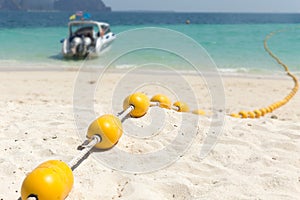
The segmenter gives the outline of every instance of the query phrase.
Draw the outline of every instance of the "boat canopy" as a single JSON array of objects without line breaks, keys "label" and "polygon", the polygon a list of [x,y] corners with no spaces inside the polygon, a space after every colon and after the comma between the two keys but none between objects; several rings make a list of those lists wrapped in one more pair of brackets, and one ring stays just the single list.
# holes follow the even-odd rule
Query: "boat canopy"
[{"label": "boat canopy", "polygon": [[93,21],[72,21],[68,23],[69,29],[69,34],[70,36],[79,35],[83,35],[92,34],[93,36],[93,32],[102,33],[100,32],[106,33],[110,32],[109,24],[108,23]]}]

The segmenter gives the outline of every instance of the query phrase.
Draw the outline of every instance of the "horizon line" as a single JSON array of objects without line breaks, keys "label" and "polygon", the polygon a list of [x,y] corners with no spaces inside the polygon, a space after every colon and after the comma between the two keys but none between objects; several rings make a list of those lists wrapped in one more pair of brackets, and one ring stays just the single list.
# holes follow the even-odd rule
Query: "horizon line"
[{"label": "horizon line", "polygon": [[282,12],[284,11],[182,11],[164,10],[113,10],[112,8],[111,12],[141,12],[158,13],[195,13],[214,13],[214,14],[218,13],[222,13],[227,14],[225,13],[232,14],[300,14],[300,11]]}]

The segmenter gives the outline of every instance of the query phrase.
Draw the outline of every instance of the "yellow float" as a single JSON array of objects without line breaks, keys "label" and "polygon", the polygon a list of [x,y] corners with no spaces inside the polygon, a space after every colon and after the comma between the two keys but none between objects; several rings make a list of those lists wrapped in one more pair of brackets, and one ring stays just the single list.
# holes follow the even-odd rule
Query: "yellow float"
[{"label": "yellow float", "polygon": [[178,112],[189,112],[189,108],[187,104],[183,102],[179,101],[178,101],[173,104],[173,105]]},{"label": "yellow float", "polygon": [[161,94],[158,94],[154,96],[149,100],[152,102],[158,102],[160,107],[168,109],[171,109],[171,102],[169,98],[165,95]]},{"label": "yellow float", "polygon": [[57,160],[50,160],[41,164],[30,173],[27,175],[22,184],[21,191],[21,196],[22,200],[26,200],[30,197],[34,197],[38,200],[63,200],[67,197],[73,186],[74,179],[72,171],[70,167],[65,163],[61,161]]},{"label": "yellow float", "polygon": [[251,118],[255,118],[255,116],[256,116],[254,112],[250,111],[248,113],[248,117]]},{"label": "yellow float", "polygon": [[241,118],[241,116],[239,114],[235,113],[231,113],[230,116],[236,118]]},{"label": "yellow float", "polygon": [[91,123],[88,129],[87,133],[87,137],[90,139],[95,135],[99,135],[101,139],[101,141],[96,144],[95,147],[99,149],[108,149],[112,147],[117,143],[123,132],[121,120],[115,116],[111,114],[107,114],[100,117]]},{"label": "yellow float", "polygon": [[141,117],[145,115],[149,108],[150,104],[149,98],[144,94],[139,92],[138,92],[128,96],[123,102],[123,109],[125,110],[131,106],[135,107],[134,108],[130,113],[131,116],[136,118]]},{"label": "yellow float", "polygon": [[259,110],[254,110],[255,116],[255,118],[260,118],[258,117],[262,116],[262,112]]},{"label": "yellow float", "polygon": [[192,113],[194,114],[201,115],[205,115],[205,111],[200,109],[196,109],[198,110],[193,110]]},{"label": "yellow float", "polygon": [[248,113],[245,111],[240,111],[239,114],[241,117],[242,118],[247,118],[248,117]]}]

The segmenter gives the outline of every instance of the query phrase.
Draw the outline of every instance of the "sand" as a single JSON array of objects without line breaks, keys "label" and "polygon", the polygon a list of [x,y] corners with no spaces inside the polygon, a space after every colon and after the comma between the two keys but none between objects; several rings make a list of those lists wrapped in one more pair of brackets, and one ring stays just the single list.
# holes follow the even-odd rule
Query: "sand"
[{"label": "sand", "polygon": [[[77,71],[4,71],[0,72],[1,86],[0,105],[1,119],[0,128],[1,132],[0,139],[1,154],[0,159],[0,178],[1,182],[0,199],[7,200],[20,198],[21,184],[27,174],[39,164],[49,159],[58,159],[67,162],[79,153],[78,146],[83,142],[86,129],[91,120],[106,113],[117,113],[122,110],[122,101],[132,91],[143,91],[150,97],[157,93],[165,93],[174,101],[178,98],[184,100],[194,109],[198,106],[206,112],[206,116],[197,116],[190,113],[181,113],[171,110],[163,110],[159,108],[151,108],[145,116],[139,119],[126,119],[123,124],[125,133],[114,148],[106,152],[94,152],[74,170],[75,183],[67,199],[71,200],[112,199],[150,199],[297,199],[300,195],[300,107],[300,97],[299,93],[286,105],[259,119],[238,119],[230,117],[227,114],[241,110],[251,110],[266,106],[283,98],[293,86],[293,82],[284,75],[272,76],[258,75],[244,76],[222,75],[222,87],[218,85],[214,75],[208,76],[207,80],[189,74],[178,76],[170,75],[134,73],[106,72],[99,81],[93,72],[82,72],[85,79],[79,80]],[[200,154],[204,143],[213,147],[206,157]],[[212,96],[225,105],[213,105]],[[208,78],[216,84],[207,89]],[[161,151],[167,146],[171,146],[166,153]],[[89,90],[83,88],[90,88],[94,96],[90,95]],[[88,103],[91,96],[93,107]]]}]

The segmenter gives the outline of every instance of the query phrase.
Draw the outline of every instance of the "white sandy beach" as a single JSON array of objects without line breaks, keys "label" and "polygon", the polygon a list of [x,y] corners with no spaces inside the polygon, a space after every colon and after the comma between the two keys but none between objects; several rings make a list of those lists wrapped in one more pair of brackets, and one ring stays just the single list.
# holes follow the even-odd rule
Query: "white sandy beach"
[{"label": "white sandy beach", "polygon": [[[186,74],[185,78],[193,90],[200,108],[208,114],[198,117],[199,121],[195,124],[195,115],[188,113],[183,114],[170,110],[164,110],[167,116],[163,128],[157,127],[157,134],[146,141],[124,133],[116,147],[130,154],[144,154],[155,151],[171,143],[176,134],[171,130],[183,123],[187,125],[186,131],[195,131],[196,133],[189,148],[180,157],[177,161],[161,169],[146,173],[131,173],[115,170],[97,160],[95,155],[99,156],[102,152],[94,152],[74,170],[74,186],[67,199],[72,200],[115,199],[133,200],[180,199],[300,199],[300,96],[298,92],[286,105],[259,119],[238,119],[226,116],[223,125],[211,123],[212,106],[209,89],[205,87],[205,82],[192,75]],[[17,200],[20,196],[21,185],[26,175],[42,162],[52,159],[59,159],[67,162],[80,152],[76,149],[83,141],[74,121],[75,114],[73,108],[73,93],[77,75],[76,71],[1,71],[0,76],[0,106],[1,118],[0,128],[1,132],[0,139],[1,154],[0,159],[0,178],[1,182],[0,193],[0,200]],[[225,100],[225,110],[219,110],[218,113],[228,113],[259,108],[269,105],[285,97],[293,86],[293,81],[284,75],[275,77],[259,75],[245,76],[227,76],[222,77],[225,96],[219,96]],[[94,102],[94,111],[98,116],[111,112],[117,113],[122,110],[121,105],[128,92],[135,90],[144,92],[150,97],[157,93],[167,93],[174,102],[176,97],[189,100],[186,92],[192,92],[181,84],[176,84],[178,77],[157,75],[155,80],[166,79],[172,86],[172,93],[158,84],[142,86],[138,83],[153,78],[151,75],[136,74],[130,84],[118,83],[125,75],[118,73],[106,73],[102,80],[106,84],[101,84],[94,79],[93,73],[85,72],[92,79],[80,84],[84,86],[98,84]],[[221,126],[222,131],[212,151],[203,159],[198,158],[203,143],[211,126]],[[124,128],[130,133],[130,123],[138,124],[140,131],[151,121],[150,113],[139,119],[127,119],[124,123]],[[156,127],[147,130],[155,130]]]}]

